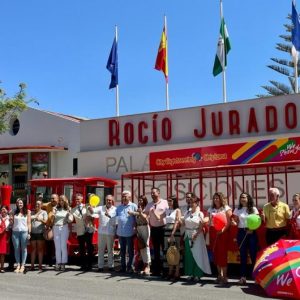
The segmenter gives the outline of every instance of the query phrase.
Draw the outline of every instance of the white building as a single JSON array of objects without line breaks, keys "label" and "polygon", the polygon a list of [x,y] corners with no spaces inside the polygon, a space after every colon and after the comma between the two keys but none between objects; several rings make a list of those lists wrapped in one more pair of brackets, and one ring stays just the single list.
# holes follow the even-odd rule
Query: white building
[{"label": "white building", "polygon": [[[25,188],[28,179],[35,178],[42,178],[48,174],[52,177],[64,177],[77,175],[77,160],[80,149],[80,123],[82,119],[60,114],[30,108],[23,112],[18,119],[11,120],[10,130],[4,134],[0,136],[0,183],[13,184],[14,198],[25,195]],[[8,178],[5,177],[8,172]]]}]

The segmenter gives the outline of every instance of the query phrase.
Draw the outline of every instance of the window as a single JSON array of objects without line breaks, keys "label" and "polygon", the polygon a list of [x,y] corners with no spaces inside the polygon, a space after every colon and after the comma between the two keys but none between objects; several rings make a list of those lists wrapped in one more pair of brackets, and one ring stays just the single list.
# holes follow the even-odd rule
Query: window
[{"label": "window", "polygon": [[20,127],[20,123],[18,119],[12,119],[11,122],[10,129],[10,133],[12,136],[16,136],[18,134]]},{"label": "window", "polygon": [[45,152],[35,152],[31,154],[32,172],[32,179],[43,178],[47,178],[49,170],[48,171],[49,157],[49,153]]},{"label": "window", "polygon": [[77,175],[78,173],[78,159],[77,158],[73,158],[73,176]]}]

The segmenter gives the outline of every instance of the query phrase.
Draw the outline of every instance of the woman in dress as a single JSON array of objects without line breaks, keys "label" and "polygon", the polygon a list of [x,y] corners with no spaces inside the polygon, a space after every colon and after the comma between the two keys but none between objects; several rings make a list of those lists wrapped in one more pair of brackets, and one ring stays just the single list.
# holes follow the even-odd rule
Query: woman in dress
[{"label": "woman in dress", "polygon": [[258,243],[256,232],[247,228],[247,217],[252,214],[258,215],[259,213],[256,207],[254,207],[254,203],[252,197],[247,193],[242,193],[239,198],[239,206],[235,209],[233,213],[233,217],[238,226],[237,242],[239,246],[240,258],[240,267],[241,277],[238,283],[241,285],[245,285],[246,283],[247,262],[248,250],[250,255],[252,266],[252,271],[256,260],[256,258]]},{"label": "woman in dress", "polygon": [[36,255],[38,255],[39,270],[41,271],[42,269],[43,256],[44,256],[45,241],[43,235],[43,234],[45,230],[45,225],[47,221],[48,217],[47,213],[46,211],[41,209],[42,205],[42,203],[40,200],[36,201],[36,205],[34,213],[31,217],[31,270],[34,270],[34,266],[36,258]]},{"label": "woman in dress", "polygon": [[291,217],[289,227],[289,237],[292,239],[296,239],[300,240],[300,194],[298,193],[297,193],[293,195],[293,207],[291,213]]},{"label": "woman in dress", "polygon": [[50,224],[53,224],[53,230],[55,249],[55,254],[56,260],[55,271],[65,271],[65,265],[68,260],[67,243],[69,235],[69,227],[68,223],[71,223],[73,220],[71,213],[70,215],[69,203],[67,198],[64,194],[59,197],[59,201],[57,207],[54,209],[53,214],[49,215],[50,220]]},{"label": "woman in dress", "polygon": [[136,217],[137,232],[138,238],[138,239],[142,239],[145,246],[145,247],[139,249],[140,254],[142,258],[143,264],[143,268],[141,272],[141,276],[142,275],[150,276],[150,267],[151,259],[149,243],[150,241],[150,228],[148,220],[148,216],[144,213],[145,209],[145,208],[148,203],[147,197],[145,195],[141,195],[138,199],[138,208],[137,212],[132,212]]},{"label": "woman in dress", "polygon": [[27,243],[30,238],[31,230],[31,215],[30,210],[27,209],[26,203],[20,197],[16,201],[16,209],[11,217],[12,227],[12,240],[14,248],[15,259],[17,264],[16,268],[14,272],[17,273],[24,273],[25,269],[25,265],[27,256]]},{"label": "woman in dress", "polygon": [[[232,215],[232,210],[227,204],[226,198],[224,196],[222,192],[217,192],[213,195],[212,204],[208,210],[209,218],[209,229],[210,245],[213,256],[213,261],[217,268],[218,274],[216,281],[216,283],[224,284],[228,284],[227,273],[227,268],[228,236],[228,230],[230,226],[230,219]],[[217,231],[214,226],[213,221],[214,216],[219,213],[225,214],[227,220],[226,224],[222,230]]]},{"label": "woman in dress", "polygon": [[5,255],[8,254],[9,242],[10,235],[9,234],[9,228],[10,222],[9,224],[8,208],[7,206],[3,206],[1,207],[0,224],[0,273],[4,273],[4,267]]},{"label": "woman in dress", "polygon": [[175,243],[177,249],[180,249],[180,231],[181,211],[179,208],[178,201],[175,196],[172,196],[167,199],[169,208],[166,211],[166,222],[164,234],[164,243],[165,247],[164,252],[164,267],[168,267],[168,279],[172,279],[174,282],[180,278],[180,262],[175,266],[167,264],[166,255],[169,245]]},{"label": "woman in dress", "polygon": [[192,197],[190,204],[190,209],[185,214],[183,220],[185,227],[185,231],[184,242],[185,246],[184,261],[184,273],[189,276],[188,280],[191,281],[196,277],[200,278],[205,274],[211,274],[211,270],[205,241],[203,231],[203,226],[208,220],[200,210],[198,206],[198,202],[196,197]]}]

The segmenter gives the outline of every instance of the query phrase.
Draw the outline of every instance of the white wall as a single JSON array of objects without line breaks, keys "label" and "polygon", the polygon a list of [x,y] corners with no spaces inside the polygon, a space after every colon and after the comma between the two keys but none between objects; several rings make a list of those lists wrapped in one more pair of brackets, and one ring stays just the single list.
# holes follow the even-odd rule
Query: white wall
[{"label": "white wall", "polygon": [[[66,147],[69,150],[58,152],[52,152],[51,157],[51,173],[52,177],[67,177],[72,176],[72,170],[73,158],[77,157],[80,147],[79,122],[54,114],[31,108],[29,108],[19,116],[20,125],[20,129],[17,135],[13,136],[8,132],[0,136],[0,147],[44,146]],[[28,152],[28,150],[24,150],[24,152]]]}]

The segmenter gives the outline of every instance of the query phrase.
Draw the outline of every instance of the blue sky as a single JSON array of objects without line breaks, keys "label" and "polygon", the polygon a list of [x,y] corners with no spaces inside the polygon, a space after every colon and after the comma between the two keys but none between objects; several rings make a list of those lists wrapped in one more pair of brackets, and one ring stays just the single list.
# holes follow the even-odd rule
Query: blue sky
[{"label": "blue sky", "polygon": [[[163,73],[153,69],[163,26],[163,15],[167,15],[168,24],[169,58],[169,88],[171,109],[217,103],[222,102],[222,76],[213,77],[212,72],[220,24],[219,0],[126,0],[1,0],[0,5],[1,15],[0,81],[9,96],[17,92],[19,82],[26,82],[28,96],[36,98],[40,104],[38,108],[57,112],[91,118],[111,117],[115,115],[115,90],[109,90],[110,75],[105,67],[114,36],[114,27],[117,23],[119,30],[119,62],[120,114],[124,115],[165,110],[165,84]],[[266,67],[272,57],[289,58],[275,49],[276,43],[281,42],[279,35],[286,33],[283,26],[287,21],[286,17],[291,11],[291,0],[223,0],[223,8],[232,48],[228,58],[227,79],[228,101],[256,98],[255,95],[264,92],[260,87],[272,79],[284,81],[283,77]]]}]

